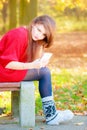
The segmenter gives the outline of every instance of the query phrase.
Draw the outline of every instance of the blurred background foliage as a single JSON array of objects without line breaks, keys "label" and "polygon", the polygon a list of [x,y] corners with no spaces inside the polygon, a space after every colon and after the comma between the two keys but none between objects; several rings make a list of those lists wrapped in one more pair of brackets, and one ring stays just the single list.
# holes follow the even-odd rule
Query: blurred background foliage
[{"label": "blurred background foliage", "polygon": [[2,34],[9,30],[10,29],[18,26],[25,25],[29,24],[29,23],[34,17],[39,15],[46,14],[50,15],[56,20],[57,24],[57,30],[60,31],[77,31],[81,30],[86,31],[87,29],[86,22],[87,24],[87,0],[53,0],[43,0],[45,1],[39,0],[0,0],[0,34]]}]

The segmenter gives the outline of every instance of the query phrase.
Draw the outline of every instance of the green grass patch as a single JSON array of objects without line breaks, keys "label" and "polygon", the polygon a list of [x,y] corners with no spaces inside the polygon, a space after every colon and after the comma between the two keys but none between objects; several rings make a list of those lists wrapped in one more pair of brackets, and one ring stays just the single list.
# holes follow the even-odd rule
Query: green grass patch
[{"label": "green grass patch", "polygon": [[77,18],[73,16],[69,17],[65,16],[60,16],[62,17],[58,17],[56,18],[57,32],[67,32],[80,31],[87,31],[87,18],[83,18],[77,19]]},{"label": "green grass patch", "polygon": [[[54,71],[52,71],[52,79],[53,93],[55,102],[57,109],[63,110],[66,109],[70,109],[74,112],[82,112],[87,111],[87,76],[86,72],[82,71],[78,71],[78,73],[76,70],[70,69],[71,70],[65,69],[61,69],[61,71],[60,72]],[[10,92],[3,92],[5,93],[0,93],[0,107],[5,107],[7,108],[6,112],[9,113],[11,109],[10,108],[11,97]],[[43,113],[42,108],[42,104],[38,89],[38,82],[35,82],[36,89],[35,90],[35,98],[36,108],[35,110],[37,115],[42,115]]]},{"label": "green grass patch", "polygon": [[8,114],[9,112],[10,114],[11,108],[11,92],[0,92],[0,108],[4,108],[5,106],[6,110],[4,112]]},{"label": "green grass patch", "polygon": [[[70,109],[77,112],[82,112],[87,110],[87,74],[81,73],[83,72],[75,73],[74,71],[66,70],[66,69],[62,71],[58,74],[59,73],[53,73],[53,84],[54,98],[56,103],[57,109]],[[61,81],[63,82],[58,82],[57,80]]]}]

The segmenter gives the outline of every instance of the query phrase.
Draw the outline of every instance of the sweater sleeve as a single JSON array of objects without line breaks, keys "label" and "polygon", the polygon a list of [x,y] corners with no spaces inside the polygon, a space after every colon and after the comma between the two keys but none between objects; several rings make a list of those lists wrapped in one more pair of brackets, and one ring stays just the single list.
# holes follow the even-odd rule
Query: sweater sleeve
[{"label": "sweater sleeve", "polygon": [[20,61],[21,57],[23,54],[26,48],[26,44],[25,46],[26,41],[24,35],[21,34],[24,34],[19,32],[19,31],[11,31],[10,33],[6,33],[8,34],[4,36],[4,37],[1,41],[4,45],[3,51],[0,57],[0,62],[4,68],[9,62],[14,61]]}]

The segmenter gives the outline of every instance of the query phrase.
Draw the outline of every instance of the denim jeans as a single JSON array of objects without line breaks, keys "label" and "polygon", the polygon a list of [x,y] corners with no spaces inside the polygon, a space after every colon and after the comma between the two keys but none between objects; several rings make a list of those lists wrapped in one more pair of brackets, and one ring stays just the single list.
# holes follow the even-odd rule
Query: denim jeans
[{"label": "denim jeans", "polygon": [[39,81],[39,87],[38,85],[39,89],[39,90],[41,98],[47,97],[48,96],[52,96],[52,89],[51,76],[50,71],[47,67],[43,67],[40,69],[29,69],[23,81]]}]

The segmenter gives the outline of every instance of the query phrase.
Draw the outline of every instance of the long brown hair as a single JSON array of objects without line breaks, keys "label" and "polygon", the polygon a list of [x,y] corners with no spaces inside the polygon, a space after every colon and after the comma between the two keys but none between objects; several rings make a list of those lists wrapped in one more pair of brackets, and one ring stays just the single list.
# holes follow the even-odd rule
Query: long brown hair
[{"label": "long brown hair", "polygon": [[[35,53],[36,43],[38,43],[38,45],[43,45],[44,48],[47,48],[51,46],[53,42],[54,36],[55,26],[55,22],[50,16],[46,15],[41,15],[43,16],[39,16],[32,20],[28,27],[27,27],[29,32],[27,33],[29,33],[29,37],[28,46],[26,52],[26,53],[28,57],[28,61],[32,61],[35,54],[34,51]],[[46,35],[44,39],[36,42],[32,40],[31,32],[32,28],[33,27],[31,26],[36,24],[42,24],[44,27],[46,31]]]}]

